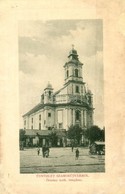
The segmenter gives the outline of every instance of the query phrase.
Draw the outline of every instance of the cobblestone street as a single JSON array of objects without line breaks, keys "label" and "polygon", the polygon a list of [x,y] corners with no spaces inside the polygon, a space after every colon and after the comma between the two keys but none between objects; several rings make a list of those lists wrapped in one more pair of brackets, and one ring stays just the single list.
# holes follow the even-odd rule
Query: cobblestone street
[{"label": "cobblestone street", "polygon": [[39,151],[41,151],[39,157],[37,154],[37,149],[35,148],[31,148],[33,149],[25,149],[24,151],[20,151],[20,172],[23,173],[64,173],[68,172],[72,173],[79,172],[103,172],[105,171],[104,156],[90,155],[89,156],[89,152],[88,148],[79,148],[80,154],[79,158],[77,161],[75,158],[75,148],[73,152],[72,153],[71,148],[51,148],[50,150],[50,154],[49,158],[43,158],[42,155],[42,149]]}]

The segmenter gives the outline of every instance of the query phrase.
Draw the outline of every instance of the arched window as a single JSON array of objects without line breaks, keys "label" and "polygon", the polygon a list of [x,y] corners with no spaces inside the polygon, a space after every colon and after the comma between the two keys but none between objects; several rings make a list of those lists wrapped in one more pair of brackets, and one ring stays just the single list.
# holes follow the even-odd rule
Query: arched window
[{"label": "arched window", "polygon": [[69,76],[69,70],[67,70],[67,79]]},{"label": "arched window", "polygon": [[79,86],[76,86],[76,93],[79,93]]},{"label": "arched window", "polygon": [[78,77],[78,69],[75,69],[75,77]]},{"label": "arched window", "polygon": [[51,95],[51,91],[49,91],[49,98]]},{"label": "arched window", "polygon": [[78,120],[79,122],[80,118],[80,111],[78,110],[74,113],[76,113],[75,116],[76,116],[76,120]]}]

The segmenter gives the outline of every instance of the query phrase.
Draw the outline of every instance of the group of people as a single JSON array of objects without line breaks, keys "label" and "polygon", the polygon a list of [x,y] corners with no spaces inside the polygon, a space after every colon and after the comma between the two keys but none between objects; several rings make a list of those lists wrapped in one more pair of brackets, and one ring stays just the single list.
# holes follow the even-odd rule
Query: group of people
[{"label": "group of people", "polygon": [[[48,146],[43,146],[42,148],[42,152],[43,158],[48,158],[49,156],[49,154],[50,150]],[[78,159],[79,157],[79,150],[80,149],[76,148],[75,153],[75,159]],[[38,147],[37,150],[37,154],[40,155],[40,147]],[[72,145],[72,153],[74,149],[74,148]]]},{"label": "group of people", "polygon": [[[48,146],[43,146],[42,148],[42,152],[43,158],[48,158],[49,156],[49,154],[50,150]],[[40,155],[40,147],[38,147],[37,150],[37,154]]]}]

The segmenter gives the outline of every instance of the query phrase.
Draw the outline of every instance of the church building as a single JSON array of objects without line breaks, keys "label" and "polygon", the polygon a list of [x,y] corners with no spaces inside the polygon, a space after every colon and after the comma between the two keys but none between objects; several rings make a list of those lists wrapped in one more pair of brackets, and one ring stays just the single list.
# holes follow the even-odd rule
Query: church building
[{"label": "church building", "polygon": [[29,130],[27,129],[40,130],[52,130],[53,128],[59,130],[65,130],[67,131],[70,126],[78,124],[77,125],[81,126],[82,129],[86,129],[92,126],[93,124],[93,110],[94,112],[93,103],[93,96],[90,90],[86,89],[86,87],[85,82],[84,82],[82,73],[83,63],[81,63],[78,57],[77,51],[73,47],[69,53],[67,62],[64,65],[65,74],[64,77],[64,83],[63,87],[59,90],[55,92],[51,84],[49,82],[43,91],[40,101],[38,104],[25,114],[23,115],[24,123],[24,129]]}]

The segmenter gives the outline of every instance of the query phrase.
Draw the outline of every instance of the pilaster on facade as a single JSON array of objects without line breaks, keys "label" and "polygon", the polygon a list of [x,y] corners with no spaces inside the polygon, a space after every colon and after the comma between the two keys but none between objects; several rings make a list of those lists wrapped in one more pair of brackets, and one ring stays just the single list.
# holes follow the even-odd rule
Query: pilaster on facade
[{"label": "pilaster on facade", "polygon": [[84,117],[83,112],[83,110],[81,110],[81,125],[82,129],[84,125],[84,120],[83,115]]},{"label": "pilaster on facade", "polygon": [[73,125],[75,125],[75,110],[73,108]]}]

